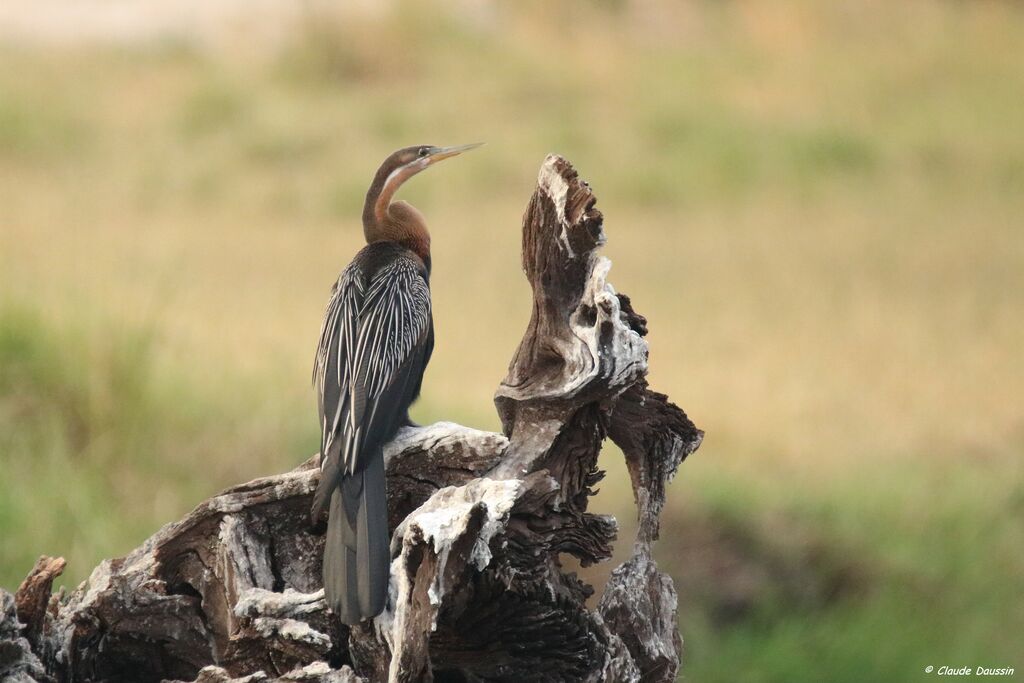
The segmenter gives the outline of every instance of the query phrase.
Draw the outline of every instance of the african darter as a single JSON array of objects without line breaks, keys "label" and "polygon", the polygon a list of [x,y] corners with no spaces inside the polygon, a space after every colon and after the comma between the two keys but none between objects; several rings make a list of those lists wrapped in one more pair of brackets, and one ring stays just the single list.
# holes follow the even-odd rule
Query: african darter
[{"label": "african darter", "polygon": [[437,162],[478,146],[474,144],[454,147],[414,146],[396,151],[381,164],[366,195],[362,219],[366,245],[346,267],[335,284],[326,309],[313,371],[321,428],[321,478],[312,504],[312,520],[317,523],[329,506],[323,569],[326,603],[347,625],[378,615],[385,606],[389,581],[389,535],[382,449],[400,427],[411,424],[407,411],[420,392],[422,377],[433,350],[433,332],[429,280],[431,266],[429,234],[423,215],[406,201],[391,201],[403,182]]}]

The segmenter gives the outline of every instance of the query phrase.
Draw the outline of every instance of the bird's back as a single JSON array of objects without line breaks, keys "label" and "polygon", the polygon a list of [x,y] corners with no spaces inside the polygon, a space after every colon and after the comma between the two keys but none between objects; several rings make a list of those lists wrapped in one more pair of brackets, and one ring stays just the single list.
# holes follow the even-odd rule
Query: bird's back
[{"label": "bird's back", "polygon": [[324,584],[329,604],[345,623],[353,623],[379,613],[385,600],[389,559],[382,447],[408,419],[408,408],[418,395],[423,373],[432,351],[433,335],[427,266],[415,253],[394,242],[381,241],[369,245],[358,253],[335,284],[326,310],[314,370],[322,432],[321,479],[314,497],[312,515],[317,520],[330,505],[330,520],[324,564]]}]

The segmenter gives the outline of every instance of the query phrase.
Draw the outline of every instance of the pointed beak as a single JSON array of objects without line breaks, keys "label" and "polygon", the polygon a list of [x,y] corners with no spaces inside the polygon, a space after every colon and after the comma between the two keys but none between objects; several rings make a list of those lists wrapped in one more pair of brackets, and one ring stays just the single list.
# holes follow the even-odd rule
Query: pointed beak
[{"label": "pointed beak", "polygon": [[460,154],[466,151],[479,147],[485,143],[471,143],[457,146],[433,148],[430,152],[428,158],[428,165]]}]

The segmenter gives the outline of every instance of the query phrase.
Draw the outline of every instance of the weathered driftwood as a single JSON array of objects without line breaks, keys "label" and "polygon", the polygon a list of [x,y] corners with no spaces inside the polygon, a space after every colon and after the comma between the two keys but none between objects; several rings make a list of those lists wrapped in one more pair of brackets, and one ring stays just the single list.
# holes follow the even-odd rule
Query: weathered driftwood
[{"label": "weathered driftwood", "polygon": [[[544,163],[523,221],[523,268],[533,289],[533,315],[495,400],[504,436],[446,423],[402,430],[386,452],[393,562],[389,606],[379,619],[348,630],[326,610],[320,584],[321,530],[309,528],[308,508],[319,475],[315,457],[291,472],[234,487],[200,505],[184,519],[165,527],[127,557],[103,562],[71,595],[47,597],[64,562],[43,558],[18,592],[17,614],[26,627],[19,633],[7,595],[0,644],[0,674],[6,662],[26,680],[51,676],[57,680],[308,681],[671,681],[678,670],[681,645],[676,624],[676,595],[670,578],[658,572],[651,554],[668,479],[703,437],[681,410],[647,387],[646,321],[606,281],[610,261],[595,253],[605,240],[593,194],[565,159],[551,155]],[[616,520],[587,511],[593,485],[602,477],[596,460],[607,435],[625,452],[638,508],[639,528],[632,558],[614,570],[596,611],[585,606],[594,589],[561,567],[560,554],[574,555],[583,566],[610,558]]]}]

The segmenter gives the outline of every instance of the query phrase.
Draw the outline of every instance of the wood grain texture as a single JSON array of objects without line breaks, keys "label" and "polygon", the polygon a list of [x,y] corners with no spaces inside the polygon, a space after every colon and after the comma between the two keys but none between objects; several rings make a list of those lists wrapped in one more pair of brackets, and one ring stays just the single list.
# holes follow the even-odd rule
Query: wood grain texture
[{"label": "wood grain texture", "polygon": [[[0,664],[28,680],[93,681],[390,681],[585,681],[617,683],[675,681],[681,657],[675,589],[652,558],[667,481],[703,437],[684,412],[647,386],[646,320],[607,281],[611,261],[597,254],[606,237],[593,193],[566,160],[548,156],[524,217],[522,259],[534,295],[531,320],[494,399],[505,433],[495,434],[448,423],[403,429],[385,450],[392,563],[389,605],[382,615],[349,630],[326,609],[320,579],[322,529],[311,527],[307,512],[319,475],[316,456],[290,472],[236,486],[202,503],[181,521],[167,525],[126,557],[105,561],[70,595],[50,597],[50,587],[63,562],[43,557],[13,600],[6,594],[0,639]],[[640,519],[632,558],[614,570],[597,610],[586,606],[595,589],[561,567],[561,554],[573,555],[584,566],[609,559],[618,528],[614,518],[587,510],[594,486],[603,477],[596,460],[607,436],[623,448]]]}]

